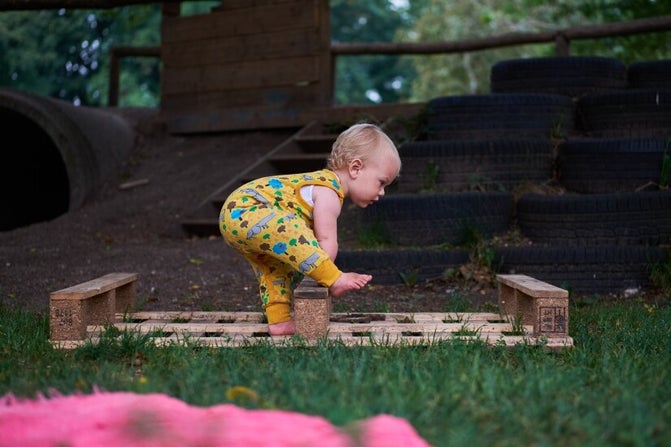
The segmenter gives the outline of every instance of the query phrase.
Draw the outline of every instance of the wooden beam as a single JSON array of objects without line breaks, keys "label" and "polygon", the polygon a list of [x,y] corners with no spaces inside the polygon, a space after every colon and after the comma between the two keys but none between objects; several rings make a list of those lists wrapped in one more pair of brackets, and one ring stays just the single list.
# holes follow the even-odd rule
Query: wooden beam
[{"label": "wooden beam", "polygon": [[644,33],[671,31],[671,15],[638,19],[625,22],[578,26],[568,28],[563,30],[549,31],[534,33],[510,33],[491,37],[467,39],[456,41],[426,42],[354,42],[350,43],[332,42],[331,47],[332,53],[338,55],[357,55],[370,54],[377,55],[384,54],[388,55],[397,54],[441,54],[456,53],[527,44],[550,42],[556,41],[558,36],[564,41],[612,36],[620,36]]}]

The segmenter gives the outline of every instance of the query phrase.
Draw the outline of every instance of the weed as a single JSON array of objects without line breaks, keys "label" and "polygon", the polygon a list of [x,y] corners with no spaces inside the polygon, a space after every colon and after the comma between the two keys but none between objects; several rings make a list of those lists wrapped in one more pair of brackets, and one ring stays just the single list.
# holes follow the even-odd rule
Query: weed
[{"label": "weed", "polygon": [[390,312],[389,311],[388,303],[387,303],[383,301],[378,301],[376,300],[372,303],[373,307],[373,312],[386,313]]},{"label": "weed", "polygon": [[487,283],[492,285],[494,278],[493,265],[496,253],[490,242],[484,236],[478,227],[471,223],[467,223],[462,227],[459,244],[467,248],[469,252],[469,264],[461,267],[459,270],[459,275],[468,282]]},{"label": "weed", "polygon": [[459,323],[463,321],[463,318],[457,313],[455,313],[451,315],[450,314],[446,315],[442,320],[443,323]]},{"label": "weed", "polygon": [[397,323],[406,324],[410,324],[415,323],[415,320],[413,315],[409,315],[411,316],[407,316],[399,317],[395,318],[395,319]]},{"label": "weed", "polygon": [[590,295],[587,295],[576,297],[568,301],[574,305],[578,307],[589,307],[597,305],[601,300],[601,296],[598,294],[594,294]]},{"label": "weed", "polygon": [[483,192],[496,190],[501,191],[506,191],[505,187],[499,183],[494,183],[492,179],[486,176],[480,174],[474,173],[469,175],[468,180],[469,190]]},{"label": "weed", "polygon": [[662,166],[660,175],[659,186],[660,188],[664,189],[668,188],[671,180],[671,156],[669,153],[669,148],[667,143],[667,147],[665,149],[662,160]]},{"label": "weed", "polygon": [[415,114],[407,116],[397,116],[387,119],[381,126],[385,131],[399,146],[408,141],[410,141],[426,139],[427,131],[427,115],[428,111],[424,108]]},{"label": "weed", "polygon": [[451,312],[464,312],[468,311],[471,307],[471,305],[468,299],[459,293],[452,293],[452,299],[449,305],[449,309],[445,309],[446,311]]},{"label": "weed", "polygon": [[420,173],[419,177],[422,183],[422,187],[420,192],[432,192],[437,190],[438,180],[440,168],[438,164],[433,160],[429,160],[427,163],[426,173]]},{"label": "weed", "polygon": [[473,328],[468,325],[468,322],[464,322],[458,330],[454,332],[455,337],[456,336],[474,336],[478,335],[481,331],[481,328]]},{"label": "weed", "polygon": [[359,236],[359,244],[364,248],[370,249],[383,247],[391,244],[391,239],[387,236],[381,223],[378,219],[371,225],[365,225],[360,229]]},{"label": "weed", "polygon": [[343,313],[348,311],[350,306],[346,304],[338,301],[334,301],[332,304],[332,312],[339,313]]},{"label": "weed", "polygon": [[419,280],[419,274],[415,271],[409,273],[399,272],[399,277],[400,275],[401,279],[405,285],[411,288],[417,284]]},{"label": "weed", "polygon": [[506,318],[511,325],[511,330],[502,332],[505,335],[525,335],[525,332],[523,322],[523,317],[520,315],[516,315],[514,316],[510,316]]},{"label": "weed", "polygon": [[651,265],[651,271],[650,278],[652,285],[658,288],[667,293],[671,293],[671,255],[665,263],[656,262]]}]

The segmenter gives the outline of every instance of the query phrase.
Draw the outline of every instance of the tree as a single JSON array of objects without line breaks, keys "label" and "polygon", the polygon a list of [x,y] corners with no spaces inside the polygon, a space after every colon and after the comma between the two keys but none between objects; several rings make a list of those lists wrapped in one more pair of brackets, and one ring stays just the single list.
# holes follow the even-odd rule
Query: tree
[{"label": "tree", "polygon": [[[111,47],[117,45],[158,45],[160,38],[160,10],[158,6],[138,5],[109,10],[67,10],[21,11],[6,12],[0,15],[0,63],[4,70],[0,74],[0,85],[18,88],[84,105],[95,106],[105,105],[107,98],[109,62],[108,54]],[[140,60],[129,62],[133,70],[124,71],[123,85],[133,84],[129,91],[134,92],[130,100],[135,105],[147,105],[152,102],[156,103],[158,87],[158,65],[155,60],[152,66]]]},{"label": "tree", "polygon": [[[55,9],[31,11],[7,11],[0,13],[0,85],[19,88],[85,105],[97,106],[106,105],[109,81],[109,50],[115,46],[160,46],[160,2],[103,9]],[[332,40],[339,42],[437,42],[496,36],[504,33],[547,31],[578,25],[596,24],[671,14],[671,2],[655,0],[508,0],[372,0],[365,2],[350,0],[330,0]],[[497,61],[511,58],[554,55],[554,45],[542,44],[497,49],[450,55],[412,56],[338,56],[335,70],[335,102],[339,104],[416,101],[425,101],[436,96],[488,92],[490,66]],[[571,42],[571,54],[611,56],[626,62],[671,58],[671,31],[652,34]],[[159,102],[160,61],[153,58],[123,58],[121,67],[120,106],[156,106]],[[219,0],[205,1],[182,2],[182,14],[207,13]],[[135,4],[141,0],[123,0]]]},{"label": "tree", "polygon": [[[435,41],[442,40],[455,41],[470,38],[480,38],[515,32],[536,32],[558,27],[549,20],[553,9],[551,6],[533,5],[527,0],[513,0],[502,2],[495,0],[483,0],[477,3],[473,2],[445,2],[433,0],[415,24],[413,41]],[[488,93],[491,65],[497,61],[521,57],[535,57],[549,55],[552,51],[551,45],[529,45],[450,55],[440,55],[418,58],[415,62],[419,77],[413,85],[412,100],[424,101],[433,97],[447,95]]]},{"label": "tree", "polygon": [[[594,40],[582,40],[573,43],[571,47],[574,54],[581,55],[595,54],[617,58],[626,63],[640,61],[665,59],[671,57],[671,32],[659,32],[657,33],[609,38]],[[560,17],[576,10],[590,23],[606,23],[624,21],[648,17],[653,17],[671,14],[671,3],[667,1],[651,0],[589,0],[577,4],[567,1],[561,1],[554,17]]]},{"label": "tree", "polygon": [[[544,0],[482,0],[478,2],[430,0],[408,35],[397,36],[398,40],[406,39],[417,42],[450,41],[499,35],[514,32],[537,32],[567,28],[573,26],[623,21],[639,18],[671,14],[671,3],[650,0],[557,0],[551,3]],[[415,58],[414,66],[418,75],[412,86],[411,100],[424,101],[437,96],[463,94],[488,93],[491,66],[497,61],[514,58],[552,56],[556,53],[552,44],[519,46],[452,55],[423,56]],[[626,63],[638,60],[661,59],[671,56],[671,33],[661,33],[594,40],[583,40],[571,42],[571,55],[595,55],[617,58]]]},{"label": "tree", "polygon": [[[337,60],[335,71],[335,102],[340,104],[394,102],[408,100],[411,82],[416,75],[410,59],[397,56],[339,56]],[[331,0],[331,30],[332,40],[338,42],[372,42],[376,41],[391,42],[398,30],[410,30],[421,7],[421,2],[411,2],[405,5],[401,2],[392,2],[388,0],[372,0],[365,3],[351,0]]]}]

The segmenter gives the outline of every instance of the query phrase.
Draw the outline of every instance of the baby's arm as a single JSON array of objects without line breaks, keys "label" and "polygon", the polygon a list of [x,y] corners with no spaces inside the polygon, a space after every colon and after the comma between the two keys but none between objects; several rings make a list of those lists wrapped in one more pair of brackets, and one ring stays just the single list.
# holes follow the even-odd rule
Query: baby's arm
[{"label": "baby's arm", "polygon": [[337,193],[328,187],[320,186],[313,187],[313,219],[315,235],[320,246],[329,256],[334,262],[338,252],[338,233],[337,222],[341,209],[341,203]]},{"label": "baby's arm", "polygon": [[[335,261],[338,251],[337,228],[337,220],[341,210],[341,203],[338,196],[334,191],[327,187],[315,186],[313,190],[313,200],[314,204],[313,213],[314,230],[318,241],[323,250],[328,254],[332,261]],[[362,274],[351,272],[343,272],[329,288],[329,291],[333,297],[337,297],[349,291],[360,289],[370,282],[373,276],[366,274]]]}]

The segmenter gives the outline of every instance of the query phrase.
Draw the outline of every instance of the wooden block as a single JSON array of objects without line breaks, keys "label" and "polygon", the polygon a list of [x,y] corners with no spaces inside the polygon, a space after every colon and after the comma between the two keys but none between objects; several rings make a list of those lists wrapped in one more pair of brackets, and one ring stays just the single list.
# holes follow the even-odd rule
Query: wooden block
[{"label": "wooden block", "polygon": [[82,340],[86,338],[88,325],[114,324],[115,318],[115,312],[129,312],[135,305],[135,282],[138,276],[133,273],[112,273],[107,275],[51,293],[49,305],[50,309],[50,335],[52,340]]},{"label": "wooden block", "polygon": [[83,301],[71,300],[59,300],[61,301],[50,302],[50,336],[51,340],[83,340],[86,336],[87,326],[84,320]]},{"label": "wooden block", "polygon": [[134,280],[126,284],[120,286],[115,289],[115,306],[114,310],[118,313],[126,313],[131,311],[135,309],[136,293],[136,281]]},{"label": "wooden block", "polygon": [[564,337],[568,335],[569,316],[568,307],[568,298],[537,298],[533,304],[536,317],[534,324],[534,334],[549,337]]},{"label": "wooden block", "polygon": [[[507,316],[515,322],[528,325],[533,325],[535,336],[558,337],[568,337],[568,324],[569,320],[568,305],[568,291],[525,275],[497,275],[498,285],[498,297],[500,310],[502,314]],[[516,319],[522,319],[518,322]]]},{"label": "wooden block", "polygon": [[517,303],[516,289],[513,287],[500,281],[498,283],[498,300],[500,312],[505,315],[517,315],[518,312]]},{"label": "wooden block", "polygon": [[331,310],[331,300],[327,288],[319,285],[314,280],[307,278],[301,282],[294,292],[294,300],[293,304],[296,329],[297,334],[302,336],[308,340],[315,340],[327,336],[328,332]]},{"label": "wooden block", "polygon": [[497,275],[498,284],[504,284],[515,288],[532,297],[558,297],[556,298],[568,297],[568,291],[550,284],[526,275],[514,274],[504,275],[506,274],[501,274]]}]

